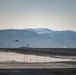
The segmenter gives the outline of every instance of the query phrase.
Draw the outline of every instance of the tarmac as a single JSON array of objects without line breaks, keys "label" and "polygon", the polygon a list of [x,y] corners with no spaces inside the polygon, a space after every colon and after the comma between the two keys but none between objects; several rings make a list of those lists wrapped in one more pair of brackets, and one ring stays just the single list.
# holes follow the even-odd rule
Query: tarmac
[{"label": "tarmac", "polygon": [[30,63],[16,62],[0,62],[0,69],[17,69],[15,68],[22,69],[26,69],[31,68],[32,69],[36,68],[37,69],[42,69],[40,68],[44,69],[48,69],[59,68],[76,68],[76,62],[72,61],[67,61],[63,62],[41,62],[35,63],[37,62]]},{"label": "tarmac", "polygon": [[0,63],[0,75],[76,75],[76,62],[53,62],[49,63],[51,62],[45,63],[22,63],[18,62],[12,63],[11,62],[7,63],[3,62],[5,63]]}]

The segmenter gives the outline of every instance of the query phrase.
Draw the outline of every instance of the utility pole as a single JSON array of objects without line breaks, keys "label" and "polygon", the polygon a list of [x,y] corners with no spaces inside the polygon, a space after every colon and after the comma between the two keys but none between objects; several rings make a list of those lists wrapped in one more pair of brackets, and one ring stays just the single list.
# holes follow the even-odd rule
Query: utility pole
[{"label": "utility pole", "polygon": [[24,52],[24,64],[25,62],[25,50]]},{"label": "utility pole", "polygon": [[45,51],[44,53],[44,63],[45,61]]},{"label": "utility pole", "polygon": [[37,51],[37,63],[38,61],[38,49]]},{"label": "utility pole", "polygon": [[26,63],[28,61],[27,56],[27,50],[26,53]]}]

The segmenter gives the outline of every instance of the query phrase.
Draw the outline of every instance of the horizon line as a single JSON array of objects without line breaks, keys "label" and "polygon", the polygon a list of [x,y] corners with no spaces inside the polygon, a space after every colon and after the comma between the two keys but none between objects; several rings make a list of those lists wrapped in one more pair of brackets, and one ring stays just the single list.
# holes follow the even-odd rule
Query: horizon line
[{"label": "horizon line", "polygon": [[48,28],[4,28],[0,29],[1,30],[21,30],[32,29],[48,29],[54,31],[72,31],[76,32],[76,30],[67,29],[57,30],[52,29]]}]

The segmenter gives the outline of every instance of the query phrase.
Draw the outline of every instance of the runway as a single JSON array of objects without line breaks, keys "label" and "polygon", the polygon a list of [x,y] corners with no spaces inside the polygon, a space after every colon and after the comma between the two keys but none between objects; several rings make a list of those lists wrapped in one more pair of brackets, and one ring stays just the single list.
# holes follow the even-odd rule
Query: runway
[{"label": "runway", "polygon": [[22,68],[26,69],[31,68],[32,69],[36,68],[37,69],[47,69],[60,68],[76,68],[76,62],[68,61],[64,62],[46,62],[34,63],[35,62],[31,63],[27,63],[15,62],[7,62],[9,63],[5,62],[1,62],[0,65],[0,69],[18,69],[16,68],[20,69],[24,69]]}]

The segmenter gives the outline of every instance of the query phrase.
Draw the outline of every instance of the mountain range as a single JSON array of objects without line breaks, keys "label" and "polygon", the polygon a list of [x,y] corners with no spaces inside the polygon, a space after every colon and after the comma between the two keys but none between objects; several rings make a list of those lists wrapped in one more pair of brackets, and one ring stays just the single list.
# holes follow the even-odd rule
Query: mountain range
[{"label": "mountain range", "polygon": [[76,32],[74,31],[67,30],[63,31],[56,31],[45,28],[38,28],[36,29],[19,29],[21,30],[17,29],[12,29],[0,30],[0,48],[10,48],[8,47],[13,48],[26,47],[29,46],[27,47],[38,48],[76,48]]}]

